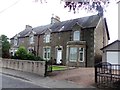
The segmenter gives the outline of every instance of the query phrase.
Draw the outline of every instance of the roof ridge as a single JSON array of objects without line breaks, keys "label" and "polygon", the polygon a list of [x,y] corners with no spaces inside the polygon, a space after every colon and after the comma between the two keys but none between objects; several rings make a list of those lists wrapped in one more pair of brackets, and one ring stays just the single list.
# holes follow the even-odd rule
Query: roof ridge
[{"label": "roof ridge", "polygon": [[97,14],[95,15],[85,16],[78,18],[71,19],[62,21],[61,22],[57,22],[53,24],[48,24],[35,27],[34,28],[47,26],[49,25],[53,26],[52,25],[65,22],[70,21],[76,20],[89,17],[98,16]]},{"label": "roof ridge", "polygon": [[112,42],[100,49],[101,50],[102,50],[107,47],[117,42],[120,42],[120,40],[116,40]]},{"label": "roof ridge", "polygon": [[[61,29],[63,25],[64,26],[64,30],[63,28],[62,31],[66,31],[71,30],[71,26],[76,22],[77,22],[82,26],[86,28],[92,27],[96,27],[97,24],[99,20],[100,19],[98,15],[92,15],[90,16],[86,16],[78,18],[66,20],[65,21],[57,22],[53,24],[48,24],[35,27],[32,28],[34,32],[35,30],[36,34],[40,34],[44,33],[44,30],[48,29],[52,29],[52,32],[56,32],[60,30],[58,29]],[[24,37],[24,34],[30,31],[25,29],[22,31],[18,33],[22,35],[19,36]],[[90,22],[91,21],[93,22]]]}]

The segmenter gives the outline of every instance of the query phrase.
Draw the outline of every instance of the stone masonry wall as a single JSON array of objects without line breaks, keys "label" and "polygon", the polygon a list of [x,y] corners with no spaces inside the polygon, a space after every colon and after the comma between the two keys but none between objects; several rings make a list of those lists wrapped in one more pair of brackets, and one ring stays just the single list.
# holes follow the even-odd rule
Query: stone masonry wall
[{"label": "stone masonry wall", "polygon": [[45,61],[36,61],[24,60],[20,60],[6,59],[2,59],[2,66],[3,68],[7,68],[11,69],[18,70],[26,72],[29,72],[37,74],[41,76],[45,76]]}]

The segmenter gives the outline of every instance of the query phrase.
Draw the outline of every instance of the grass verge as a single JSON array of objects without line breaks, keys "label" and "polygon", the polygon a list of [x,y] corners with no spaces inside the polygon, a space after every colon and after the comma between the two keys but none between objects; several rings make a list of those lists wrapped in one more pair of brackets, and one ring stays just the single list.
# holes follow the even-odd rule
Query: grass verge
[{"label": "grass verge", "polygon": [[52,66],[52,71],[63,70],[67,69],[66,68],[65,66]]}]

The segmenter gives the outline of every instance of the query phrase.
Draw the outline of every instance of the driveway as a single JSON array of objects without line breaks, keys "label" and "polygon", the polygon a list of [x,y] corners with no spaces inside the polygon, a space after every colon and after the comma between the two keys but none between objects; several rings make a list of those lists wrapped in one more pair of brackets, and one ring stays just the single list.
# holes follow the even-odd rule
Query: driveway
[{"label": "driveway", "polygon": [[82,85],[86,87],[89,86],[94,86],[94,68],[83,68],[79,67],[81,68],[68,69],[63,71],[53,71],[53,72],[49,74],[49,77],[55,80],[66,80],[74,82],[74,83]]}]

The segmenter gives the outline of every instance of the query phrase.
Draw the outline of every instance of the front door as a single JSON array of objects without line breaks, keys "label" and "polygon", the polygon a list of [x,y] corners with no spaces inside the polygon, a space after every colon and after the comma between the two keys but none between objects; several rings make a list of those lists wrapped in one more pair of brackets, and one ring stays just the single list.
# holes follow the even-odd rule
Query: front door
[{"label": "front door", "polygon": [[58,49],[57,47],[57,64],[60,64],[61,63],[62,55],[62,49]]}]

